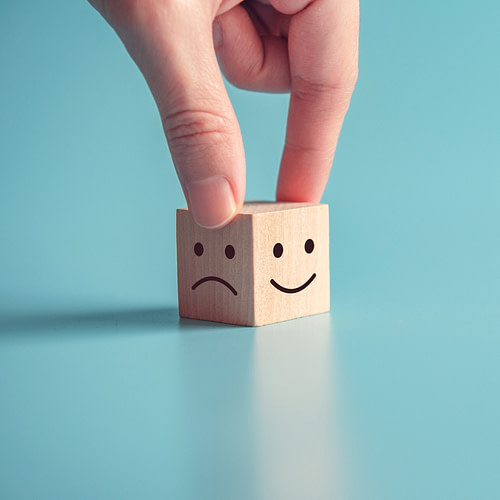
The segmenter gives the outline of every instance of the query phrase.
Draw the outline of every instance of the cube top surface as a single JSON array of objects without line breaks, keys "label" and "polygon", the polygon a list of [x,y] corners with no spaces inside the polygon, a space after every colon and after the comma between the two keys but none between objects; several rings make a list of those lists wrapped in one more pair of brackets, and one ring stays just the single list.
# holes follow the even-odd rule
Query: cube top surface
[{"label": "cube top surface", "polygon": [[[253,201],[251,202],[246,202],[243,206],[239,213],[243,215],[254,215],[280,212],[288,210],[293,210],[309,208],[321,206],[325,206],[327,205],[298,202],[277,202]],[[178,209],[182,211],[188,211],[188,209]]]}]

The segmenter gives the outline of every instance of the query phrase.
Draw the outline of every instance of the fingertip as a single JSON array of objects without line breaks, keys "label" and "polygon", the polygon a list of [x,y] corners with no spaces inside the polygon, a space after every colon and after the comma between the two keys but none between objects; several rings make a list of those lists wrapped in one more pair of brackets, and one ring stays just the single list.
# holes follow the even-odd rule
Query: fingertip
[{"label": "fingertip", "polygon": [[276,202],[313,203],[319,203],[321,200],[321,194],[304,191],[302,188],[301,190],[291,189],[286,187],[282,187],[277,189],[276,194]]},{"label": "fingertip", "polygon": [[220,175],[216,175],[203,180],[198,180],[190,182],[186,187],[188,199],[188,204],[196,223],[200,226],[206,229],[218,229],[223,227],[229,223],[238,213],[239,207],[236,202],[232,187],[228,179],[224,176]]},{"label": "fingertip", "polygon": [[[276,194],[277,201],[319,203],[321,199],[328,180],[331,164],[331,159],[326,159],[307,151],[291,151],[285,147],[278,179]],[[314,168],[308,168],[308,165],[314,165]]]}]

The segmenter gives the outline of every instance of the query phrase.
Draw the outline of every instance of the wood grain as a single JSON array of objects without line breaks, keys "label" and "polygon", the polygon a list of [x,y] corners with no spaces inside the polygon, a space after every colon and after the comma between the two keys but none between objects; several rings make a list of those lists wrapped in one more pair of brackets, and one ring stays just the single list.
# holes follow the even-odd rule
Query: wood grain
[{"label": "wood grain", "polygon": [[328,205],[319,204],[251,202],[246,204],[232,223],[218,231],[208,230],[198,227],[187,209],[177,210],[177,251],[179,312],[182,317],[253,326],[257,326],[328,311],[330,307],[329,279],[329,238]]}]

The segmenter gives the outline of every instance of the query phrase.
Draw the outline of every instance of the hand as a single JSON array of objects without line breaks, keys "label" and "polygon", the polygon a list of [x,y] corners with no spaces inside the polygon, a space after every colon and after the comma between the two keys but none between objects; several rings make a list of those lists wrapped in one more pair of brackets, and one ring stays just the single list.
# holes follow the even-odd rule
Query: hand
[{"label": "hand", "polygon": [[209,228],[222,227],[234,217],[243,203],[245,186],[245,159],[240,129],[222,80],[219,65],[229,81],[241,88],[271,92],[291,92],[286,138],[277,189],[277,200],[319,202],[326,185],[342,123],[357,79],[359,15],[358,0],[206,0],[89,0],[115,30],[144,75],[157,104],[173,161],[189,206],[198,225]]}]

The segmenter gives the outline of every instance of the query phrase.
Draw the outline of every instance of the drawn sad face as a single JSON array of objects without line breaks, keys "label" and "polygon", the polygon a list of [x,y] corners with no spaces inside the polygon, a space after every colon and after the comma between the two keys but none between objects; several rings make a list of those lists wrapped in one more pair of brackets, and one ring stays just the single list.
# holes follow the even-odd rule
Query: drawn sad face
[{"label": "drawn sad face", "polygon": [[[213,275],[209,275],[201,278],[194,283],[191,288],[194,291],[201,285],[208,282],[213,282],[218,283],[226,287],[235,297],[238,293],[234,286],[222,277]],[[225,246],[224,254],[226,258],[230,260],[234,259],[236,253],[233,245],[230,244]],[[204,254],[205,250],[204,246],[201,242],[197,242],[194,246],[193,250],[195,255],[200,258]],[[223,256],[218,256],[221,258]]]}]

